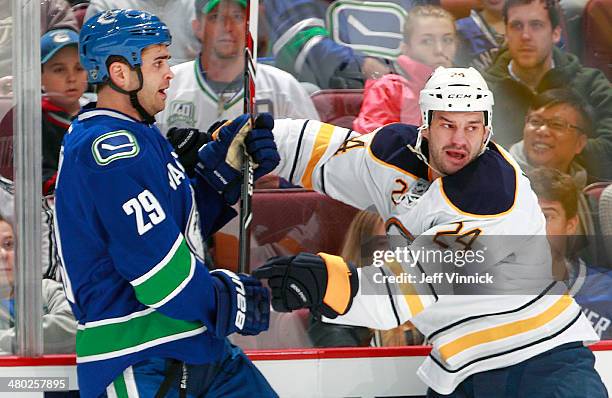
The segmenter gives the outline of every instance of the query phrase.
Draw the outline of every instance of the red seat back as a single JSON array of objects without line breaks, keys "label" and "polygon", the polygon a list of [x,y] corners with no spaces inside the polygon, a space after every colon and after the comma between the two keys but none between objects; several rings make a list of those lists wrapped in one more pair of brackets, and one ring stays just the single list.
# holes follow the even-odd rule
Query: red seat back
[{"label": "red seat back", "polygon": [[585,66],[595,67],[603,71],[607,76],[609,80],[612,80],[612,0],[590,0],[587,4],[584,10],[583,23],[584,51],[583,58]]},{"label": "red seat back", "polygon": [[457,19],[463,18],[469,16],[471,9],[481,9],[482,7],[480,0],[441,0],[440,3],[441,7],[445,9],[451,13]]},{"label": "red seat back", "polygon": [[0,96],[0,175],[13,181],[13,127],[12,96]]},{"label": "red seat back", "polygon": [[[305,251],[314,253],[321,252],[339,254],[346,232],[357,210],[316,192],[300,189],[290,190],[267,190],[255,191],[252,204],[253,212],[251,255],[251,269],[260,265],[273,255],[287,255]],[[231,269],[236,269],[238,250],[238,216],[214,236],[213,258],[216,266]]]},{"label": "red seat back", "polygon": [[363,89],[327,89],[318,91],[312,94],[311,98],[320,116],[321,121],[335,125],[348,128],[352,128],[353,121],[359,114],[363,100]]},{"label": "red seat back", "polygon": [[608,182],[596,182],[587,186],[583,189],[583,193],[588,197],[593,198],[596,202],[599,201],[601,194],[606,187],[612,183]]}]

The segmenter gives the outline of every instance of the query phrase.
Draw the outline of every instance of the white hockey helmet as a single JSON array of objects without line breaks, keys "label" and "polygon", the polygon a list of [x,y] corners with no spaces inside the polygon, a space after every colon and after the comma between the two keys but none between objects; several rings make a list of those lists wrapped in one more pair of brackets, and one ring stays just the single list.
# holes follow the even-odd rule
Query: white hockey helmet
[{"label": "white hockey helmet", "polygon": [[421,150],[421,146],[423,138],[422,131],[428,128],[433,111],[466,112],[484,111],[484,123],[488,130],[488,134],[482,145],[479,155],[485,152],[493,134],[492,127],[492,110],[494,102],[493,95],[480,73],[472,67],[466,68],[447,68],[439,66],[433,73],[420,93],[419,103],[422,116],[422,124],[419,129],[415,145],[406,146],[420,159],[442,176],[443,174],[431,166],[428,160]]},{"label": "white hockey helmet", "polygon": [[455,111],[462,112],[485,111],[485,125],[490,128],[492,123],[492,110],[494,102],[493,95],[480,73],[475,68],[447,68],[440,66],[433,73],[420,93],[419,103],[423,122],[422,128],[428,128],[432,111]]}]

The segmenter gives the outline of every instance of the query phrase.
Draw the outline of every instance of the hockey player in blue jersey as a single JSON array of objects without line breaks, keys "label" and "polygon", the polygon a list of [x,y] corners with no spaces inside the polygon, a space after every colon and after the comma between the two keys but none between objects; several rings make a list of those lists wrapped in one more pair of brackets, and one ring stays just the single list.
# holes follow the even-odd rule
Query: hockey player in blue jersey
[{"label": "hockey player in blue jersey", "polygon": [[64,139],[57,182],[56,217],[62,277],[67,297],[79,322],[76,340],[77,368],[81,397],[224,396],[276,396],[272,388],[240,349],[231,345],[225,336],[235,332],[253,335],[267,329],[269,320],[269,295],[253,277],[222,270],[209,271],[203,261],[202,238],[208,236],[236,214],[229,206],[237,201],[240,188],[239,145],[246,144],[257,167],[255,177],[273,169],[279,160],[270,132],[273,122],[269,117],[259,118],[255,124],[266,128],[250,130],[249,118],[245,115],[219,128],[196,155],[196,174],[190,179],[172,147],[155,126],[153,116],[164,108],[166,90],[173,75],[168,64],[171,36],[165,24],[149,13],[133,10],[111,10],[96,15],[85,23],[80,34],[79,50],[82,63],[87,70],[89,82],[98,85],[98,106],[85,109],[77,115]]}]

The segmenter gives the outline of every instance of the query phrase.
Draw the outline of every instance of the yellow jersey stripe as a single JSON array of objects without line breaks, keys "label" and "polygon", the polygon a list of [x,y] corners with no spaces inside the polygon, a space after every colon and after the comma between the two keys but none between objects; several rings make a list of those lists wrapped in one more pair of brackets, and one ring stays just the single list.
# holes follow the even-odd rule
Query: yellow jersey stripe
[{"label": "yellow jersey stripe", "polygon": [[[400,283],[400,290],[402,293],[412,316],[416,316],[416,315],[424,310],[424,306],[418,294],[410,283]],[[391,262],[384,263],[396,276],[400,276],[403,271],[401,265],[394,260]]]},{"label": "yellow jersey stripe", "polygon": [[569,295],[564,295],[545,311],[533,317],[474,332],[461,337],[442,346],[439,350],[442,359],[446,361],[453,356],[475,346],[499,340],[519,334],[528,332],[540,327],[548,323],[559,315],[569,307],[573,301]]},{"label": "yellow jersey stripe", "polygon": [[312,177],[315,167],[326,151],[332,136],[335,126],[321,122],[321,126],[317,134],[310,158],[303,175],[301,182],[302,186],[307,189],[312,189],[313,185],[312,181]]}]

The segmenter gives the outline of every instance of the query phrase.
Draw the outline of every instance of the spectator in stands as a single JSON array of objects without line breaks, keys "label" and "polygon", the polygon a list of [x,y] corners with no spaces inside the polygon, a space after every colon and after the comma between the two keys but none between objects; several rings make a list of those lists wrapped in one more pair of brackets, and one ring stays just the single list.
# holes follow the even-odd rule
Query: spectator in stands
[{"label": "spectator in stands", "polygon": [[457,63],[461,65],[472,66],[482,72],[490,66],[499,49],[505,43],[505,26],[502,12],[504,4],[504,0],[482,0],[482,11],[472,9],[469,16],[456,21],[458,35],[461,43]]},{"label": "spectator in stands", "polygon": [[87,75],[79,60],[78,49],[78,34],[68,29],[50,31],[41,38],[41,56],[42,72],[41,76],[42,88],[44,94],[42,100],[42,126],[43,180],[44,185],[43,193],[50,193],[55,187],[55,176],[59,163],[59,155],[63,138],[70,124],[70,119],[77,114],[80,109],[88,101],[82,97],[87,88]]},{"label": "spectator in stands", "polygon": [[198,52],[199,44],[190,27],[188,22],[194,19],[195,15],[193,9],[193,0],[91,0],[84,19],[85,21],[94,15],[102,11],[113,9],[134,9],[147,11],[159,17],[169,28],[173,39],[169,49],[171,57],[170,64],[174,65],[193,60]]},{"label": "spectator in stands", "polygon": [[[10,4],[10,0],[0,0],[0,95],[9,95],[12,91],[12,53],[13,19],[12,10]],[[70,29],[78,31],[78,24],[70,5],[66,0],[40,0],[41,7],[40,12],[40,16],[41,26],[40,27],[41,35],[50,30],[64,28]]]},{"label": "spectator in stands", "polygon": [[[74,353],[77,324],[66,298],[61,284],[51,279],[43,279],[42,284],[43,314],[43,337],[45,354]],[[14,354],[16,337],[14,323],[15,308],[14,303],[14,256],[15,238],[12,225],[0,215],[0,354]]]},{"label": "spectator in stands", "polygon": [[501,52],[495,62],[484,74],[495,97],[496,114],[493,128],[496,142],[508,147],[519,140],[523,121],[530,103],[537,94],[552,88],[569,87],[584,97],[594,110],[595,129],[592,138],[588,138],[582,160],[590,174],[598,178],[612,178],[612,86],[603,73],[595,69],[583,67],[576,56],[562,51],[555,47],[561,36],[559,9],[554,0],[507,0],[504,7],[504,16],[508,46],[508,50]]},{"label": "spectator in stands", "polygon": [[[586,170],[576,161],[576,157],[581,153],[585,146],[592,128],[591,110],[588,104],[576,93],[569,89],[562,88],[548,90],[535,96],[526,116],[523,131],[523,140],[512,146],[510,152],[520,165],[523,170],[527,172],[536,167],[548,167],[556,169],[572,177],[578,189],[582,190],[587,185],[588,177]],[[584,195],[580,194],[578,198],[579,231],[580,235],[591,237],[596,233],[588,201]]]},{"label": "spectator in stands", "polygon": [[[366,211],[361,211],[355,215],[349,226],[339,255],[359,267],[370,263],[372,259],[372,254],[375,250],[388,248],[383,220],[378,214]],[[369,346],[373,335],[373,331],[365,327],[331,324],[324,323],[310,315],[310,324],[308,333],[314,347],[336,347]]]},{"label": "spectator in stands", "polygon": [[[268,22],[275,61],[275,65],[295,76],[299,81],[312,83],[322,89],[333,88],[363,88],[365,79],[389,73],[390,68],[381,60],[363,55],[349,47],[338,43],[333,40],[325,26],[325,7],[322,2],[314,0],[264,0],[265,16]],[[408,0],[394,0],[409,10],[418,1]]]},{"label": "spectator in stands", "polygon": [[365,87],[364,98],[359,115],[353,122],[353,129],[362,133],[368,133],[388,123],[399,122],[416,125],[421,125],[421,116],[418,101],[420,91],[435,68],[439,66],[452,67],[457,47],[457,39],[454,18],[449,12],[437,6],[426,5],[415,7],[408,11],[404,25],[403,54],[397,58],[397,74],[389,74],[375,80],[368,80]]},{"label": "spectator in stands", "polygon": [[[364,327],[322,323],[321,320],[313,318],[311,314],[308,334],[314,347],[368,346],[372,344],[376,345],[389,346],[417,345],[422,343],[423,337],[409,321],[399,327],[380,332],[382,341],[375,341],[371,344],[375,331]],[[382,218],[378,214],[367,211],[360,211],[355,216],[348,229],[339,255],[359,267],[371,264],[372,260],[372,255],[375,250],[388,249],[389,245],[387,240],[385,228]]]},{"label": "spectator in stands", "polygon": [[612,339],[612,272],[609,268],[605,269],[589,266],[572,251],[572,236],[578,233],[579,190],[574,181],[570,176],[552,168],[537,168],[529,173],[532,188],[538,197],[539,203],[546,218],[547,235],[551,246],[553,261],[553,269],[557,279],[567,281],[570,293],[581,307],[586,316],[591,322],[595,330],[602,339]]},{"label": "spectator in stands", "polygon": [[[192,23],[194,33],[201,42],[201,53],[196,60],[172,67],[175,76],[167,92],[167,107],[156,116],[161,132],[166,133],[171,127],[193,127],[205,132],[216,121],[222,119],[232,119],[243,113],[243,86],[245,31],[245,0],[195,0],[196,19]],[[303,87],[290,74],[274,67],[262,64],[257,67],[256,82],[256,109],[258,113],[269,112],[276,118],[295,118],[318,119],[318,114],[310,98]]]},{"label": "spectator in stands", "polygon": [[[42,71],[41,78],[43,95],[42,102],[42,117],[43,193],[48,195],[55,187],[55,177],[58,167],[60,150],[63,138],[70,124],[70,120],[88,100],[82,97],[87,87],[87,75],[80,63],[77,47],[79,38],[77,33],[69,29],[57,29],[46,33],[41,39],[41,65]],[[2,136],[13,136],[12,123],[13,112],[9,111],[0,124],[0,128]]]}]

